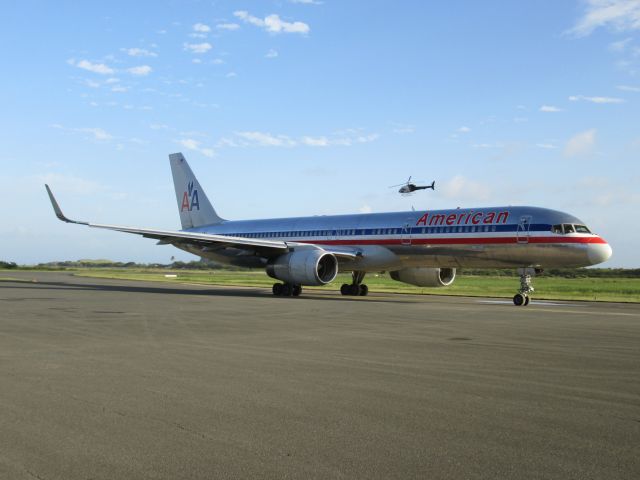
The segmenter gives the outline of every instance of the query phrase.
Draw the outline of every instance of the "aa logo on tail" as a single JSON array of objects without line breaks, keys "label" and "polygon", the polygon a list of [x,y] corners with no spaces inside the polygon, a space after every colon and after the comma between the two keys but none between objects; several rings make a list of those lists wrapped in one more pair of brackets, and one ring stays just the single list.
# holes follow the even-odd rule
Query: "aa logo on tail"
[{"label": "aa logo on tail", "polygon": [[195,209],[199,210],[198,190],[194,188],[193,180],[188,185],[188,189],[183,193],[183,197],[181,207],[181,212],[186,210],[191,211]]}]

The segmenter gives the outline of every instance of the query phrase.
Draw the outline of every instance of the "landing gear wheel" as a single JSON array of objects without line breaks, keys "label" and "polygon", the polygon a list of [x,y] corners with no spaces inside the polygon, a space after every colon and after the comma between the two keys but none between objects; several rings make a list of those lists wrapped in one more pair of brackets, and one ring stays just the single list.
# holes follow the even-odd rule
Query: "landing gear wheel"
[{"label": "landing gear wheel", "polygon": [[340,289],[341,294],[346,296],[350,294],[350,285],[348,284],[343,284]]},{"label": "landing gear wheel", "polygon": [[284,285],[281,283],[274,283],[272,289],[273,295],[278,296],[282,295]]},{"label": "landing gear wheel", "polygon": [[294,285],[292,291],[293,296],[297,296],[296,297],[300,295],[302,291],[302,286],[300,285]]},{"label": "landing gear wheel", "polygon": [[367,296],[368,294],[368,287],[366,284],[362,284],[361,286],[360,284],[360,290],[359,295],[362,296]]},{"label": "landing gear wheel", "polygon": [[282,290],[282,295],[285,296],[292,296],[293,292],[293,290],[292,285],[288,284],[284,284]]},{"label": "landing gear wheel", "polygon": [[355,296],[359,296],[361,291],[361,286],[357,284],[351,284],[353,285],[349,285],[350,293],[350,295]]},{"label": "landing gear wheel", "polygon": [[531,300],[529,296],[527,296],[526,295],[525,300],[524,306],[528,306],[530,302],[530,300]]},{"label": "landing gear wheel", "polygon": [[522,306],[527,304],[528,302],[528,296],[525,295],[521,293],[517,293],[513,298],[513,301],[514,305],[518,306]]}]

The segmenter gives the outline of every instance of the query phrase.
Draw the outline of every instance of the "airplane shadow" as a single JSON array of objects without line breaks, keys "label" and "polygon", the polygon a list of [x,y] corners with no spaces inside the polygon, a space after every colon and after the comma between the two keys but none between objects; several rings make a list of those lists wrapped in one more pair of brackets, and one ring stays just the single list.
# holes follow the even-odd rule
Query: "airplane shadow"
[{"label": "airplane shadow", "polygon": [[0,283],[0,289],[16,289],[35,288],[39,290],[66,290],[144,294],[162,294],[188,296],[252,298],[270,298],[293,301],[306,299],[311,300],[351,302],[361,301],[387,303],[391,301],[395,303],[414,303],[397,299],[373,298],[369,296],[365,299],[339,295],[334,296],[326,295],[305,296],[304,290],[300,297],[275,297],[266,289],[262,290],[259,286],[255,289],[212,286],[209,290],[204,285],[202,289],[184,288],[177,288],[170,286],[155,287],[144,285],[115,285],[88,283],[75,283],[60,281],[13,282],[9,280],[5,280]]}]

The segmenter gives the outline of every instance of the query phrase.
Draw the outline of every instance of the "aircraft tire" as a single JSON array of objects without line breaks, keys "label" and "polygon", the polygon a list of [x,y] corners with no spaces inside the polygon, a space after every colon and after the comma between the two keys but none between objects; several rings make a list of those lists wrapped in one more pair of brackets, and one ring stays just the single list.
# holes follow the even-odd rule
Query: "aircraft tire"
[{"label": "aircraft tire", "polygon": [[361,284],[360,286],[360,290],[359,295],[362,296],[367,296],[368,294],[368,286],[365,284]]},{"label": "aircraft tire", "polygon": [[513,298],[513,302],[515,306],[524,306],[527,298],[524,294],[520,293],[517,293]]},{"label": "aircraft tire", "polygon": [[355,296],[359,296],[361,292],[361,286],[357,284],[351,284],[353,285],[349,285],[350,295]]},{"label": "aircraft tire", "polygon": [[530,303],[531,299],[528,295],[525,297],[525,301],[524,306],[528,306]]},{"label": "aircraft tire", "polygon": [[348,284],[343,284],[340,289],[341,294],[346,296],[350,294],[350,285]]},{"label": "aircraft tire", "polygon": [[279,296],[283,294],[283,289],[284,285],[281,283],[274,283],[272,289],[273,295],[278,296]]},{"label": "aircraft tire", "polygon": [[300,295],[302,291],[302,286],[300,285],[294,285],[292,289],[292,292],[293,296],[300,296]]}]

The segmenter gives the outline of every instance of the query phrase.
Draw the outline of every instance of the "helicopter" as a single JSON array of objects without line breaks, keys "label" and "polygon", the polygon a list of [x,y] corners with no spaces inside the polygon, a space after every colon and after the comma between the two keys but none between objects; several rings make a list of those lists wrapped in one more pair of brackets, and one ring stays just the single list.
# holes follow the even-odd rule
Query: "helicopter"
[{"label": "helicopter", "polygon": [[416,185],[415,183],[411,183],[412,176],[410,176],[407,181],[401,184],[391,186],[388,188],[394,188],[399,186],[401,187],[397,192],[403,195],[412,195],[415,191],[419,190],[430,189],[435,190],[435,180],[429,185]]}]

